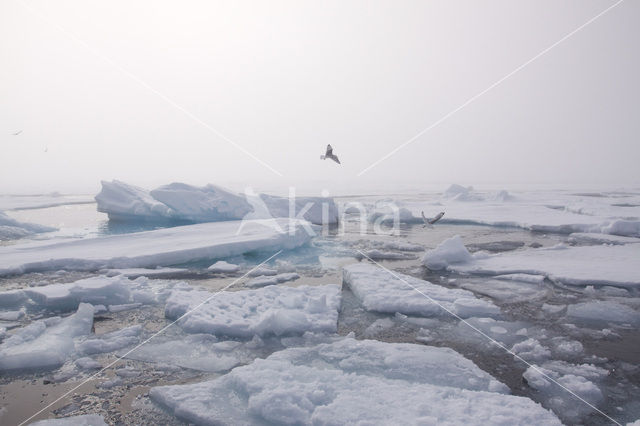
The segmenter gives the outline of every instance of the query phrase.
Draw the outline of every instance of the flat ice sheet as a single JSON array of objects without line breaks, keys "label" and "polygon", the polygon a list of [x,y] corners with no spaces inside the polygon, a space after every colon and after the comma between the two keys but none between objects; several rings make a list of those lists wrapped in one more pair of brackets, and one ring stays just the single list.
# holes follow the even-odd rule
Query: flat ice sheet
[{"label": "flat ice sheet", "polygon": [[475,256],[470,262],[451,264],[447,267],[450,271],[487,275],[497,275],[517,273],[544,275],[553,281],[574,285],[610,285],[630,287],[640,286],[640,244],[627,244],[615,246],[593,246],[571,247],[562,246],[558,247],[534,249],[510,252],[483,257]]},{"label": "flat ice sheet", "polygon": [[448,311],[465,318],[473,316],[500,316],[500,309],[491,302],[476,298],[472,292],[460,289],[452,289],[441,286],[403,274],[395,273],[400,279],[381,268],[372,264],[360,263],[343,267],[343,279],[367,310],[381,312],[394,313],[398,312],[407,315],[432,316],[449,315]]},{"label": "flat ice sheet", "polygon": [[261,221],[232,221],[197,224],[122,235],[58,242],[45,241],[0,247],[0,275],[16,274],[37,271],[64,269],[71,270],[95,270],[105,268],[124,268],[165,266],[197,260],[222,258],[259,250],[274,253],[278,250],[295,248],[309,241],[310,236],[305,229],[307,222],[284,219],[272,219]]},{"label": "flat ice sheet", "polygon": [[305,348],[293,348],[278,352],[263,360],[259,359],[244,367],[239,367],[222,377],[197,384],[157,387],[150,391],[150,397],[184,420],[198,424],[232,423],[237,424],[350,424],[354,423],[387,424],[560,424],[554,415],[529,399],[505,394],[506,387],[478,368],[471,362],[452,350],[413,344],[391,343],[346,338],[337,342]]}]

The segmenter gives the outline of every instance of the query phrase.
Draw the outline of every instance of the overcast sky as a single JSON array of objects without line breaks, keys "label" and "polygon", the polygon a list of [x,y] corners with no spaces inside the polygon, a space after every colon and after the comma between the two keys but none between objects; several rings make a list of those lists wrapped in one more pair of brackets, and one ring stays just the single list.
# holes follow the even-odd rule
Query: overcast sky
[{"label": "overcast sky", "polygon": [[[0,193],[98,191],[100,179],[118,179],[149,187],[175,181],[199,184],[209,183],[290,186],[316,182],[329,188],[378,184],[444,184],[587,183],[640,184],[640,45],[640,1],[626,0],[364,174],[357,174],[616,2],[611,0],[541,1],[298,1],[282,2],[188,1],[4,0],[0,8]],[[330,142],[343,165],[318,159]]]}]

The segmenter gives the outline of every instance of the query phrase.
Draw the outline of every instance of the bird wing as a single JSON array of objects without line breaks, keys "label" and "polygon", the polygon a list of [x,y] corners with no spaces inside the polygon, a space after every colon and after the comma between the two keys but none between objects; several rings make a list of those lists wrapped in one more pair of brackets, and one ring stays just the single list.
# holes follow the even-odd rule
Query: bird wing
[{"label": "bird wing", "polygon": [[336,162],[339,164],[341,164],[337,156],[336,155],[332,155],[331,158]]},{"label": "bird wing", "polygon": [[434,224],[438,221],[444,216],[444,212],[440,212],[439,214],[434,217],[435,218],[428,220],[429,224]]},{"label": "bird wing", "polygon": [[333,150],[330,144],[328,144],[326,150],[326,154],[324,154],[328,157],[330,157],[332,154],[332,150]]}]

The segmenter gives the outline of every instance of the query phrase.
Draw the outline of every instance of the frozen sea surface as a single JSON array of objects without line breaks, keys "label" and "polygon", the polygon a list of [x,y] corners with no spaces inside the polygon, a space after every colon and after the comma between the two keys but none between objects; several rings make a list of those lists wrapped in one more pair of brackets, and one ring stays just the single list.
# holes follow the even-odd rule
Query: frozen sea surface
[{"label": "frozen sea surface", "polygon": [[[385,421],[390,415],[405,422],[523,423],[612,424],[611,419],[623,424],[640,419],[640,355],[638,265],[640,191],[482,191],[456,185],[437,193],[335,198],[342,215],[340,227],[313,228],[318,234],[312,238],[300,227],[291,235],[249,227],[240,239],[230,221],[198,225],[114,222],[80,197],[63,204],[57,195],[20,200],[5,196],[2,208],[9,219],[58,229],[2,241],[0,261],[11,274],[0,277],[0,390],[0,423],[17,424],[52,402],[35,420],[58,417],[89,424],[164,424],[205,423],[224,418],[233,423]],[[163,188],[162,202],[194,215],[213,213],[218,192],[186,187],[193,203],[178,203],[183,187]],[[433,227],[422,225],[421,211],[428,217],[445,210],[445,217]],[[181,316],[213,295],[198,314]],[[283,252],[258,269],[254,267],[281,248]],[[84,381],[88,382],[67,396],[63,393]]]}]

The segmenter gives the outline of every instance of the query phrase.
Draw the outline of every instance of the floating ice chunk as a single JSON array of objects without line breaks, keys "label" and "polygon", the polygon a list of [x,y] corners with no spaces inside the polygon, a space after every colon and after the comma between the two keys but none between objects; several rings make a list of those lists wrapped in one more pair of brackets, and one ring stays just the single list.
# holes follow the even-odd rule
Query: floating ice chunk
[{"label": "floating ice chunk", "polygon": [[269,268],[265,266],[259,266],[248,273],[248,276],[252,277],[267,276],[274,276],[278,274],[278,271],[275,269]]},{"label": "floating ice chunk", "polygon": [[284,287],[270,286],[254,290],[212,293],[205,291],[173,291],[167,301],[164,314],[169,318],[176,319],[186,315],[177,322],[186,331],[192,333],[205,333],[243,337],[250,337],[254,335],[277,335],[300,334],[306,331],[321,332],[336,332],[337,326],[338,310],[340,306],[340,287],[336,285]]},{"label": "floating ice chunk", "polygon": [[535,284],[541,284],[545,281],[545,277],[546,276],[542,275],[515,273],[515,274],[498,275],[493,278],[500,280],[517,281]]},{"label": "floating ice chunk", "polygon": [[399,273],[392,274],[382,268],[369,264],[360,263],[343,267],[343,279],[367,310],[391,313],[397,312],[408,315],[431,316],[450,315],[448,312],[464,317],[475,316],[500,316],[500,309],[490,302],[478,299],[471,292],[460,289],[449,289],[432,283]]},{"label": "floating ice chunk", "polygon": [[260,198],[267,207],[271,216],[276,217],[297,217],[318,225],[327,224],[336,224],[339,220],[339,210],[333,198],[323,197],[296,197],[291,199],[264,194],[260,194]]},{"label": "floating ice chunk", "polygon": [[480,318],[475,317],[467,319],[465,322],[459,322],[455,330],[456,335],[465,341],[473,341],[483,343],[491,343],[492,339],[507,347],[523,341],[527,339],[527,328],[530,324],[519,321],[513,322],[496,320],[492,318]]},{"label": "floating ice chunk", "polygon": [[568,241],[571,243],[602,244],[608,244],[621,245],[631,243],[639,243],[640,239],[635,237],[630,237],[606,234],[598,233],[573,233],[569,235]]},{"label": "floating ice chunk", "polygon": [[122,386],[124,382],[123,381],[121,377],[114,377],[113,379],[107,380],[96,385],[96,387],[103,389],[110,389],[118,386]]},{"label": "floating ice chunk", "polygon": [[130,378],[139,376],[141,373],[140,371],[129,367],[126,367],[115,370],[115,374],[120,377],[125,378]]},{"label": "floating ice chunk", "polygon": [[248,252],[261,250],[273,253],[280,249],[286,250],[295,248],[304,244],[310,240],[311,236],[307,231],[308,223],[299,221],[284,219],[272,219],[262,221],[218,222],[190,225],[122,235],[58,242],[49,241],[7,246],[0,246],[0,275],[59,269],[74,270],[94,270],[110,268],[151,267],[170,265],[205,259],[227,258]]},{"label": "floating ice chunk", "polygon": [[142,276],[147,277],[152,277],[156,278],[164,276],[170,276],[179,275],[188,272],[188,269],[178,268],[157,268],[153,269],[147,268],[123,268],[119,269],[108,269],[104,271],[105,275],[109,277],[119,275],[123,275],[129,278],[134,278]]},{"label": "floating ice chunk", "polygon": [[35,422],[30,424],[32,426],[107,426],[102,416],[97,414],[85,414],[87,415],[82,415],[53,419],[48,419]]},{"label": "floating ice chunk", "polygon": [[372,341],[358,341],[348,338],[332,344],[323,344],[308,348],[293,348],[278,352],[263,360],[257,360],[247,366],[236,368],[226,375],[211,381],[188,385],[156,387],[150,391],[150,397],[184,420],[198,424],[211,424],[230,421],[237,424],[353,424],[358,423],[383,424],[392,419],[394,423],[405,424],[449,422],[453,424],[483,424],[501,421],[513,424],[560,424],[555,416],[529,399],[504,394],[508,389],[469,361],[450,349],[408,344],[395,344]]},{"label": "floating ice chunk", "polygon": [[394,250],[415,252],[424,251],[424,247],[421,245],[407,242],[399,241],[375,241],[371,244],[376,247],[387,250]]},{"label": "floating ice chunk", "polygon": [[171,208],[180,219],[196,222],[209,222],[241,219],[253,210],[251,206],[243,196],[231,192],[219,186],[209,185],[200,188],[182,183],[172,183],[150,191],[151,197]]},{"label": "floating ice chunk", "polygon": [[95,198],[97,205],[97,211],[108,214],[110,220],[123,221],[137,220],[141,219],[154,221],[155,220],[166,220],[174,218],[177,216],[173,210],[165,204],[154,199],[147,190],[120,181],[114,180],[112,182],[102,181],[102,190]]},{"label": "floating ice chunk", "polygon": [[49,326],[44,320],[35,322],[17,331],[0,345],[0,370],[55,368],[61,366],[73,353],[75,349],[73,338],[89,334],[93,323],[93,306],[81,302],[76,313]]},{"label": "floating ice chunk", "polygon": [[238,265],[229,263],[225,261],[219,261],[206,268],[210,271],[216,273],[227,273],[229,274],[238,272],[240,268]]},{"label": "floating ice chunk", "polygon": [[143,329],[141,325],[136,325],[125,328],[87,339],[78,344],[77,345],[77,351],[82,354],[93,354],[111,352],[138,343],[140,334],[141,334]]},{"label": "floating ice chunk", "polygon": [[464,245],[460,236],[457,235],[442,242],[434,249],[426,252],[423,258],[423,264],[428,268],[432,270],[440,270],[445,269],[451,264],[463,263],[468,262],[473,258]]},{"label": "floating ice chunk", "polygon": [[533,284],[521,281],[514,281],[487,279],[474,279],[466,280],[460,284],[460,287],[478,294],[484,295],[500,301],[504,303],[518,303],[543,298],[548,292],[546,288],[537,283]]},{"label": "floating ice chunk", "polygon": [[590,404],[596,405],[603,401],[603,394],[596,382],[609,375],[607,370],[588,364],[577,365],[559,361],[551,361],[538,365],[531,366],[524,372],[523,377],[529,386],[538,391],[543,400],[548,405],[558,412],[567,420],[577,423],[581,416],[587,415],[592,412],[592,408],[585,404],[577,404],[575,398],[568,390],[574,393]]},{"label": "floating ice chunk", "polygon": [[546,360],[551,356],[550,350],[546,347],[540,344],[538,340],[530,338],[522,342],[517,343],[512,347],[511,351],[526,361],[534,362],[532,361],[538,362]]},{"label": "floating ice chunk", "polygon": [[602,232],[621,236],[640,237],[640,220],[617,220],[612,223],[603,227]]},{"label": "floating ice chunk", "polygon": [[44,286],[25,289],[24,292],[36,303],[48,309],[67,310],[71,310],[76,309],[79,304],[83,302],[94,304],[120,304],[128,302],[130,298],[129,286],[131,285],[131,281],[121,275],[116,277],[93,277],[66,284],[52,284]]},{"label": "floating ice chunk", "polygon": [[363,335],[366,337],[371,338],[388,329],[393,327],[394,323],[392,319],[388,318],[383,318],[375,321],[369,326],[365,329]]},{"label": "floating ice chunk", "polygon": [[448,269],[452,271],[488,275],[498,275],[520,273],[546,276],[553,281],[574,285],[591,285],[596,284],[635,287],[640,285],[640,244],[627,244],[616,246],[590,246],[572,247],[560,246],[556,247],[525,250],[492,255],[481,258],[474,256],[472,261],[465,263],[449,264]]},{"label": "floating ice chunk", "polygon": [[373,249],[364,251],[363,254],[358,253],[357,258],[369,258],[373,260],[403,260],[416,259],[416,255],[406,253],[398,252],[383,251],[378,249]]},{"label": "floating ice chunk", "polygon": [[0,292],[0,307],[5,307],[9,308],[18,306],[23,302],[28,299],[24,291],[20,290],[10,290],[6,291]]},{"label": "floating ice chunk", "polygon": [[239,365],[249,363],[259,355],[261,350],[264,345],[261,339],[256,336],[250,342],[237,342],[233,341],[221,342],[214,336],[207,334],[193,334],[180,340],[174,339],[159,343],[149,343],[138,348],[125,356],[128,358],[142,361],[166,363],[170,365],[202,371],[213,372],[227,371]]},{"label": "floating ice chunk", "polygon": [[24,308],[16,311],[10,311],[0,312],[0,320],[3,321],[17,321],[21,319],[21,318],[25,316],[25,312]]},{"label": "floating ice chunk", "polygon": [[585,302],[569,305],[567,311],[567,317],[577,322],[589,325],[596,325],[604,323],[612,323],[636,325],[640,324],[640,313],[628,306],[612,301],[592,301],[590,302]]},{"label": "floating ice chunk", "polygon": [[14,219],[5,214],[4,212],[0,211],[0,240],[9,240],[21,238],[38,233],[50,232],[58,229],[55,228],[36,224],[21,222]]},{"label": "floating ice chunk", "polygon": [[100,369],[103,367],[100,363],[89,357],[83,357],[75,360],[75,364],[78,368],[82,370],[87,370]]},{"label": "floating ice chunk", "polygon": [[113,313],[121,312],[136,309],[142,306],[142,303],[128,303],[130,304],[109,305],[108,310]]},{"label": "floating ice chunk", "polygon": [[289,273],[285,273],[279,274],[272,276],[259,276],[250,280],[245,283],[245,286],[250,287],[262,287],[271,285],[275,285],[281,283],[296,280],[301,276],[293,271]]}]

